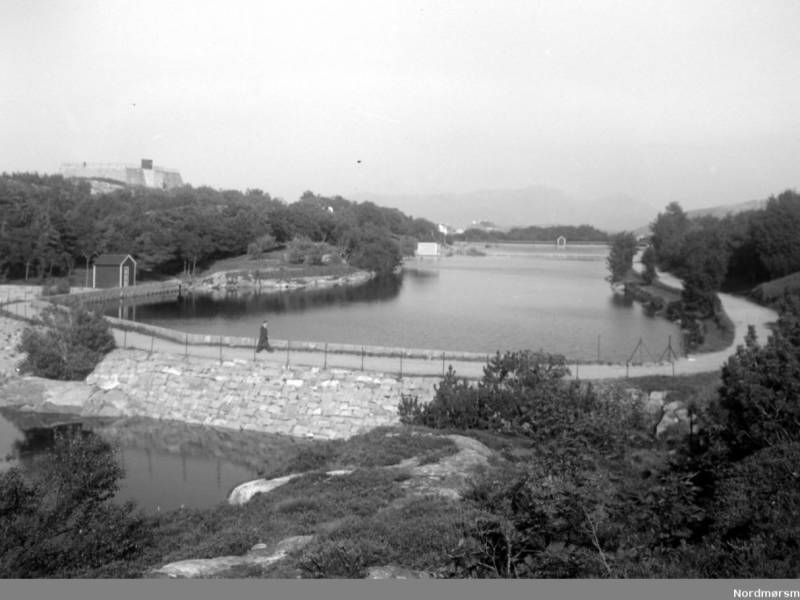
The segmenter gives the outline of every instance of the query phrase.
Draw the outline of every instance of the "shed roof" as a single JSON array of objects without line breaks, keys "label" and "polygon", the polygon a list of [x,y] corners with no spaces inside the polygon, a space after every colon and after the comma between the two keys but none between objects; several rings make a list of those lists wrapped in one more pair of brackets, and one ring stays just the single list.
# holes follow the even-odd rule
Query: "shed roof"
[{"label": "shed roof", "polygon": [[127,254],[101,254],[95,258],[94,263],[96,265],[119,265],[129,257],[135,263],[136,262],[131,255]]}]

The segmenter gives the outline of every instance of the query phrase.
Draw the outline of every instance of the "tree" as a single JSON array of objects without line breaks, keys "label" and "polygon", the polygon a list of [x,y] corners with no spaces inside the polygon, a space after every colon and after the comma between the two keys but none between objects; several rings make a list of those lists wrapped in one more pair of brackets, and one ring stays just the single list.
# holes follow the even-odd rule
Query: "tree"
[{"label": "tree", "polygon": [[81,431],[69,434],[56,433],[53,447],[30,469],[14,467],[0,475],[0,577],[13,578],[127,576],[127,569],[118,572],[113,569],[114,562],[136,559],[151,542],[146,520],[142,515],[135,514],[133,504],[117,505],[111,501],[118,489],[123,472],[111,445],[98,436]]},{"label": "tree", "polygon": [[659,213],[655,221],[651,224],[652,242],[656,255],[658,264],[666,270],[673,271],[682,265],[684,241],[689,229],[689,219],[678,202],[672,202],[666,208],[665,213]]},{"label": "tree", "polygon": [[612,236],[611,247],[607,260],[607,264],[610,274],[609,279],[613,284],[624,280],[632,268],[633,264],[633,259],[637,250],[637,243],[636,238],[633,233],[627,232],[623,232]]},{"label": "tree", "polygon": [[655,252],[651,244],[644,251],[641,258],[641,262],[644,267],[642,275],[644,282],[649,285],[656,278],[656,259]]},{"label": "tree", "polygon": [[719,404],[725,413],[721,433],[723,439],[734,457],[744,456],[763,448],[777,444],[800,441],[800,333],[800,298],[787,298],[776,329],[764,345],[759,345],[754,330],[750,328],[745,345],[738,347],[736,352],[722,368],[722,385],[719,392]]}]

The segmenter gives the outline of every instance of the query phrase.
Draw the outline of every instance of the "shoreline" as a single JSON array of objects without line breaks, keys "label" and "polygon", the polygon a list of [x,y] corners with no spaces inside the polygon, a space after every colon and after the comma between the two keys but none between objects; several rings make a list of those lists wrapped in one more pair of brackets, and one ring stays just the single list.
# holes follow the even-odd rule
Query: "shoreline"
[{"label": "shoreline", "polygon": [[[144,347],[134,347],[137,335],[113,328],[118,346],[85,381],[67,382],[20,376],[14,369],[22,356],[16,348],[27,322],[0,315],[0,403],[10,406],[25,406],[36,412],[82,413],[88,416],[138,414],[234,428],[240,427],[305,437],[318,432],[329,438],[352,434],[361,428],[396,421],[396,405],[402,394],[410,392],[429,399],[442,375],[443,361],[405,358],[398,378],[396,357],[374,356],[365,364],[361,355],[339,355],[339,365],[323,367],[320,353],[298,352],[292,365],[285,364],[283,352],[254,357],[252,348],[225,347],[225,360],[217,359],[220,347],[209,345],[204,355],[185,355],[185,345],[158,339],[154,348],[151,336],[143,336]],[[733,322],[736,334],[734,344],[720,351],[689,356],[670,362],[637,364],[568,362],[569,379],[594,380],[623,379],[651,375],[686,375],[719,370],[746,335],[748,325],[755,325],[759,341],[763,343],[769,333],[767,325],[777,319],[777,313],[747,300],[720,293],[722,305]],[[207,402],[233,406],[245,401],[258,388],[257,381],[264,381],[270,395],[269,402],[255,396],[247,401],[255,411],[235,412],[220,420],[209,413],[187,419],[182,418],[186,405],[197,411]],[[196,371],[195,387],[182,393],[185,398],[175,412],[151,413],[153,408],[174,401],[177,389],[152,389],[152,378],[181,379]],[[316,415],[307,414],[287,428],[285,423],[276,431],[267,419],[260,427],[252,419],[264,420],[267,411],[276,417],[287,407],[309,407]],[[486,361],[452,362],[459,377],[479,379]],[[237,386],[216,389],[219,397],[212,402],[210,386],[201,383],[213,371],[213,382],[228,378],[233,371],[239,373]],[[348,406],[346,419],[337,425],[337,434],[330,427],[346,416],[338,408],[358,399],[358,406]],[[139,362],[141,369],[121,368]],[[147,381],[127,388],[136,381]],[[148,397],[147,405],[139,403]]]}]

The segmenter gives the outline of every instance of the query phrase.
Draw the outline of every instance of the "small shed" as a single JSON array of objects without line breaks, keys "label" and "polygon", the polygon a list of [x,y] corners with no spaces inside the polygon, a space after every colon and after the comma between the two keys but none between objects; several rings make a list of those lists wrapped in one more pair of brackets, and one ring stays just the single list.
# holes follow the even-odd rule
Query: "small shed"
[{"label": "small shed", "polygon": [[101,254],[94,260],[92,276],[92,288],[105,288],[124,287],[131,286],[136,284],[136,262],[130,254]]},{"label": "small shed", "polygon": [[559,236],[556,240],[556,246],[559,247],[566,247],[567,245],[567,241],[566,237],[562,235],[563,236]]},{"label": "small shed", "polygon": [[416,250],[416,257],[438,257],[440,254],[440,248],[438,243],[430,242],[429,243],[423,242],[418,242]]}]

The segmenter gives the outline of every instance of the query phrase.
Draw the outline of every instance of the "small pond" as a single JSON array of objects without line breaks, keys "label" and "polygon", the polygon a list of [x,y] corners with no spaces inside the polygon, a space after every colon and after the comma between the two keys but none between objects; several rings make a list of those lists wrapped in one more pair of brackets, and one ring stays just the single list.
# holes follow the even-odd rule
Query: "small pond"
[{"label": "small pond", "polygon": [[24,412],[9,408],[0,408],[0,471],[20,462],[29,464],[52,443],[54,430],[73,427],[89,430],[117,443],[125,476],[116,499],[120,501],[133,500],[147,512],[170,510],[178,508],[208,508],[226,500],[230,492],[237,484],[260,477],[259,473],[279,468],[295,455],[306,442],[283,436],[253,432],[241,432],[171,421],[163,421],[136,417],[123,419],[79,418],[69,415],[43,414]]}]

